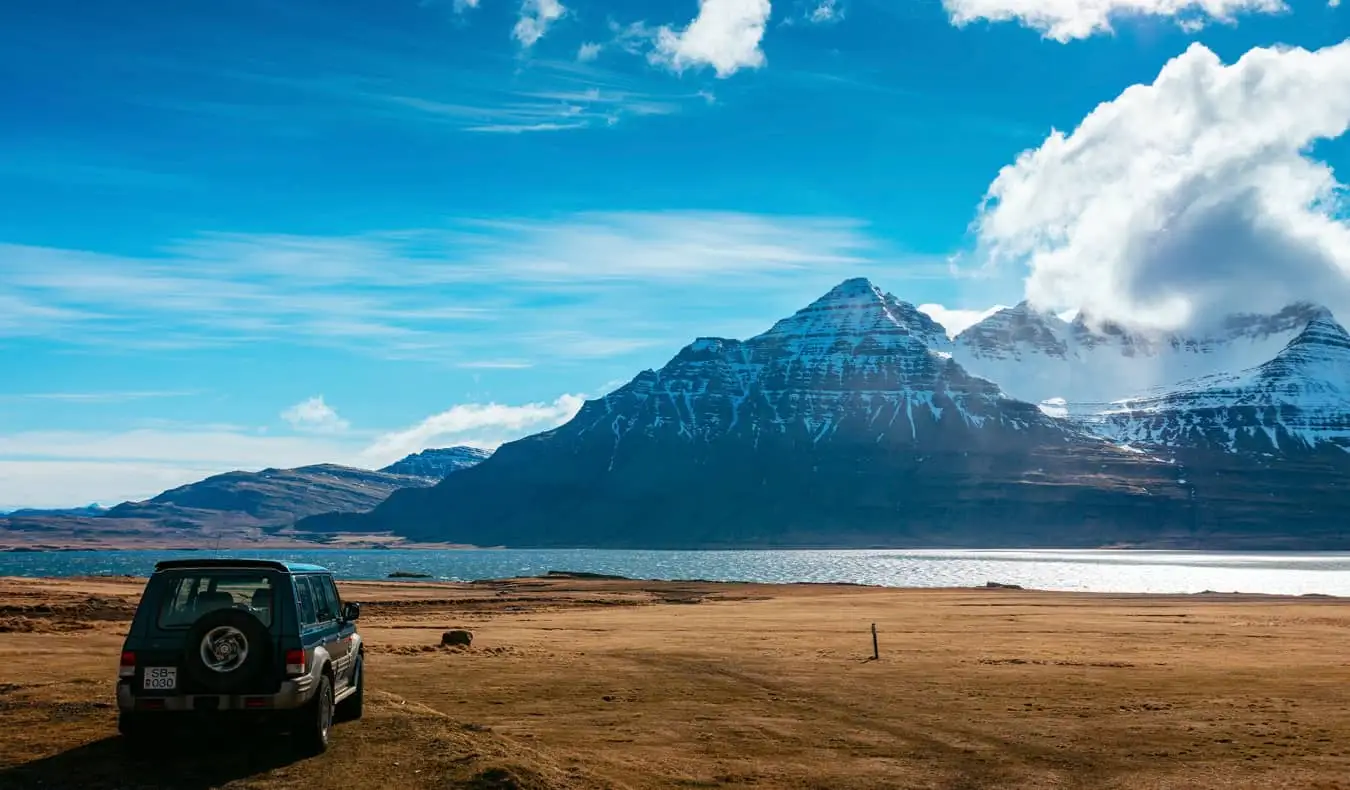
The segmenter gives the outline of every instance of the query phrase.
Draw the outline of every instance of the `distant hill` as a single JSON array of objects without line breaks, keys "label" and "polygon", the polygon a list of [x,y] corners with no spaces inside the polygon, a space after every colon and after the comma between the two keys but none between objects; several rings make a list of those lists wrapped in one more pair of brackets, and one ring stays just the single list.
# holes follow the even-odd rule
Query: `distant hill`
[{"label": "distant hill", "polygon": [[0,517],[0,545],[28,545],[36,542],[63,545],[73,542],[105,541],[161,544],[170,540],[182,545],[203,545],[213,540],[250,541],[264,540],[300,519],[317,514],[356,513],[370,510],[398,489],[433,486],[447,473],[479,461],[488,454],[468,448],[425,451],[402,460],[388,468],[416,470],[406,474],[324,464],[294,468],[228,472],[172,489],[144,501],[123,503],[109,509],[92,507],[57,510],[22,510]]},{"label": "distant hill", "polygon": [[37,517],[71,516],[76,517],[96,517],[105,514],[109,509],[98,504],[91,504],[83,507],[56,509],[39,509],[27,508],[4,512],[0,512],[0,516],[16,518]]}]

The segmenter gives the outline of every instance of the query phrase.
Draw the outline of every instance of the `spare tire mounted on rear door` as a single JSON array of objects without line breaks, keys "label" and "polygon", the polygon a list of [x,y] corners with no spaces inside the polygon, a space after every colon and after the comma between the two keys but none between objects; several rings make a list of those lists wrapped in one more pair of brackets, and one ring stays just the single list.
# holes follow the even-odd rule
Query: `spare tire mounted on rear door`
[{"label": "spare tire mounted on rear door", "polygon": [[251,613],[240,609],[221,609],[204,614],[188,629],[184,651],[184,667],[190,676],[211,691],[227,694],[266,691],[253,684],[270,664],[272,648],[270,633],[261,621]]}]

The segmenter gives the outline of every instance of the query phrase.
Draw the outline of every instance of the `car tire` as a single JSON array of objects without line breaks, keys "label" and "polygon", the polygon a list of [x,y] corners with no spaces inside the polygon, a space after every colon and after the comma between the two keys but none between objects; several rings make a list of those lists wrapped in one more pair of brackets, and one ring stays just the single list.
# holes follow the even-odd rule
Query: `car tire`
[{"label": "car tire", "polygon": [[119,712],[117,725],[118,731],[122,738],[123,745],[133,753],[141,753],[152,739],[149,725],[144,716],[129,712]]},{"label": "car tire", "polygon": [[364,657],[358,657],[354,671],[354,679],[355,689],[350,696],[337,705],[336,716],[337,720],[342,722],[358,720],[363,716],[364,677]]},{"label": "car tire", "polygon": [[327,751],[334,715],[334,694],[332,681],[326,673],[320,677],[313,699],[297,711],[298,716],[293,732],[293,737],[300,751],[308,755],[317,755]]},{"label": "car tire", "polygon": [[[187,674],[205,689],[218,694],[235,694],[246,693],[256,687],[260,676],[271,666],[272,638],[266,626],[254,615],[244,610],[231,608],[208,612],[191,625],[185,637],[183,665]],[[204,653],[209,651],[204,642],[210,636],[218,633],[232,633],[242,642],[245,652],[242,662],[228,671],[221,671],[209,667]]]}]

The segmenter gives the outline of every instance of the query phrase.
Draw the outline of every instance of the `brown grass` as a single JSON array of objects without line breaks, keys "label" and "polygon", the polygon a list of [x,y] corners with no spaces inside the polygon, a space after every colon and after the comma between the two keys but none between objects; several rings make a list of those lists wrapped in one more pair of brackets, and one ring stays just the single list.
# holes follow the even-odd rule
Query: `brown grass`
[{"label": "brown grass", "polygon": [[[462,585],[377,583],[344,585],[344,596],[364,603],[361,629],[370,647],[370,703],[365,720],[339,726],[329,754],[299,763],[280,750],[229,750],[206,735],[207,755],[176,745],[149,763],[124,755],[114,734],[113,677],[125,620],[89,618],[82,633],[0,633],[0,787],[288,787],[330,781],[345,787],[588,788],[725,787],[800,788],[1350,788],[1350,601],[1223,596],[1097,596],[1001,590],[925,591],[819,586],[762,586],[557,579]],[[122,580],[0,581],[0,606],[51,606],[53,622],[90,598],[113,602],[93,612],[123,611],[140,588]],[[455,627],[474,631],[471,648],[440,648],[440,634]],[[872,661],[869,626],[876,622],[882,659]]]}]

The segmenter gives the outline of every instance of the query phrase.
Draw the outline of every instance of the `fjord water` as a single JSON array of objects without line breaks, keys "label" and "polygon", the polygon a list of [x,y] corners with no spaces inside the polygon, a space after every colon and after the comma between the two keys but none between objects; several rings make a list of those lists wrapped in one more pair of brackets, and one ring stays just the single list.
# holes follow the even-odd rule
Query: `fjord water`
[{"label": "fjord water", "polygon": [[[1260,553],[1082,550],[873,550],[698,551],[541,550],[272,550],[228,553],[232,555],[311,562],[331,568],[342,578],[354,580],[384,579],[394,571],[423,573],[442,581],[466,581],[540,575],[557,570],[589,572],[645,579],[768,582],[841,582],[898,587],[980,587],[991,581],[1044,590],[1131,593],[1194,593],[1206,591],[1300,595],[1305,594],[1350,595],[1350,553]],[[108,551],[80,552],[0,553],[0,575],[39,576],[146,575],[162,558],[215,556],[215,552]]]}]

